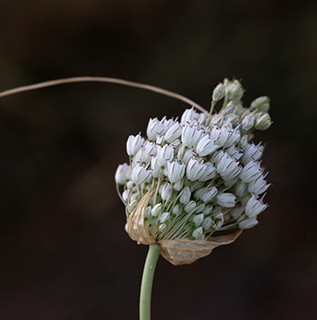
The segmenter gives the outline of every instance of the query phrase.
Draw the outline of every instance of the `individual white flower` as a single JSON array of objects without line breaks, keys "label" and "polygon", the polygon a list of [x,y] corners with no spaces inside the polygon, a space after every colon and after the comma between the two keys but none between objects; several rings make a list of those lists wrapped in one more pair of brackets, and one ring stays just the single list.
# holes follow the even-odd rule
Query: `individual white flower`
[{"label": "individual white flower", "polygon": [[148,163],[151,159],[152,157],[156,155],[156,145],[148,141],[146,141],[143,145],[141,149],[137,152],[139,153],[140,151],[140,160],[143,162]]},{"label": "individual white flower", "polygon": [[206,168],[203,162],[195,159],[190,159],[187,165],[186,172],[187,178],[192,181],[195,181],[200,179],[204,173],[204,172],[206,169]]},{"label": "individual white flower", "polygon": [[216,169],[210,162],[206,162],[208,163],[205,163],[205,170],[204,172],[199,179],[199,181],[206,181],[210,180],[216,176]]},{"label": "individual white flower", "polygon": [[139,133],[137,136],[130,135],[128,138],[126,145],[126,149],[129,156],[134,156],[141,147],[144,141],[144,140]]},{"label": "individual white flower", "polygon": [[202,201],[207,202],[211,201],[217,194],[218,192],[217,188],[213,186],[209,186],[211,187],[206,188],[202,194],[200,198],[201,198]]},{"label": "individual white flower", "polygon": [[173,208],[172,213],[176,215],[176,216],[180,214],[181,212],[181,208],[179,204],[176,204]]},{"label": "individual white flower", "polygon": [[168,212],[164,212],[160,215],[159,220],[161,223],[165,223],[169,218],[170,217],[170,213]]},{"label": "individual white flower", "polygon": [[199,215],[195,215],[193,219],[193,222],[195,225],[197,227],[201,225],[204,219],[204,215],[202,214],[197,214]]},{"label": "individual white flower", "polygon": [[181,143],[180,139],[177,139],[175,140],[169,144],[175,151],[176,153],[181,145]]},{"label": "individual white flower", "polygon": [[250,218],[255,217],[265,210],[267,207],[267,205],[263,204],[261,200],[260,201],[256,199],[257,198],[253,195],[249,200],[246,205],[245,214]]},{"label": "individual white flower", "polygon": [[232,146],[227,149],[226,148],[226,153],[232,158],[237,161],[241,158],[243,154],[239,152],[239,150],[234,146]]},{"label": "individual white flower", "polygon": [[250,182],[248,186],[248,191],[255,194],[259,195],[263,193],[268,189],[270,185],[269,186],[262,175],[255,180]]},{"label": "individual white flower", "polygon": [[199,204],[196,208],[195,213],[197,214],[198,213],[202,213],[203,212],[205,208],[205,204],[203,203],[201,204]]},{"label": "individual white flower", "polygon": [[144,217],[148,219],[149,218],[151,217],[151,213],[152,209],[151,206],[148,206],[145,211]]},{"label": "individual white flower", "polygon": [[213,206],[211,205],[206,205],[203,211],[203,214],[206,216],[211,214],[213,209]]},{"label": "individual white flower", "polygon": [[217,203],[222,206],[227,208],[231,208],[235,206],[235,198],[236,198],[234,194],[230,193],[221,193],[217,195]]},{"label": "individual white flower", "polygon": [[150,171],[146,169],[138,164],[133,168],[131,176],[131,180],[134,184],[139,185],[146,181],[149,177],[151,175]]},{"label": "individual white flower", "polygon": [[182,132],[181,139],[184,146],[188,147],[192,147],[197,144],[198,140],[200,139],[201,135],[202,132],[198,130],[194,127],[187,123],[186,123],[182,130]]},{"label": "individual white flower", "polygon": [[189,188],[190,187],[185,187],[187,188],[184,188],[182,192],[179,200],[181,204],[187,205],[189,201],[191,196],[191,192]]},{"label": "individual white flower", "polygon": [[166,117],[165,117],[160,121],[161,127],[162,128],[160,134],[162,136],[164,136],[165,134],[168,130],[175,122],[173,119],[166,119]]},{"label": "individual white flower", "polygon": [[224,147],[227,148],[235,144],[240,138],[240,132],[237,130],[228,130],[228,136],[226,140],[223,144]]},{"label": "individual white flower", "polygon": [[181,136],[182,132],[182,129],[179,123],[177,122],[175,122],[166,132],[164,138],[164,140],[170,143],[171,142],[172,142]]},{"label": "individual white flower", "polygon": [[247,219],[239,223],[239,228],[244,229],[248,229],[253,227],[258,224],[258,221],[256,217],[249,219]]},{"label": "individual white flower", "polygon": [[252,160],[241,170],[240,176],[239,176],[242,181],[247,183],[253,181],[257,179],[261,176],[263,171],[259,163]]},{"label": "individual white flower", "polygon": [[160,176],[161,168],[157,160],[157,157],[153,157],[152,159],[151,157],[151,168],[153,177],[158,178]]},{"label": "individual white flower", "polygon": [[169,198],[172,192],[172,188],[170,184],[168,183],[166,183],[162,185],[160,189],[160,192],[162,200],[165,201]]},{"label": "individual white flower", "polygon": [[177,159],[183,163],[187,164],[188,162],[194,155],[193,149],[185,147],[183,144],[179,149],[177,155]]},{"label": "individual white flower", "polygon": [[170,182],[175,183],[179,181],[184,177],[185,173],[186,165],[173,161],[175,162],[171,162],[167,163],[168,177],[170,181]]},{"label": "individual white flower", "polygon": [[202,224],[202,227],[204,231],[205,231],[209,230],[212,224],[212,218],[209,216],[205,218]]},{"label": "individual white flower", "polygon": [[245,196],[248,191],[248,184],[243,182],[242,182],[235,184],[234,190],[235,194],[240,198],[244,196]]},{"label": "individual white flower", "polygon": [[174,184],[173,189],[177,191],[181,191],[183,189],[184,183],[184,179],[182,179],[180,180]]},{"label": "individual white flower", "polygon": [[162,204],[163,203],[159,203],[157,204],[152,208],[152,212],[151,213],[153,217],[157,217],[161,212],[163,207]]},{"label": "individual white flower", "polygon": [[229,136],[229,130],[227,125],[223,125],[222,128],[214,127],[211,132],[211,138],[218,147],[222,147],[225,143],[227,140]]},{"label": "individual white flower", "polygon": [[193,119],[197,119],[198,115],[198,113],[193,109],[195,108],[190,108],[192,109],[186,109],[183,114],[181,118],[181,123],[187,122],[188,121],[192,121]]},{"label": "individual white flower", "polygon": [[122,194],[122,198],[125,203],[128,199],[130,192],[130,190],[129,189],[125,190]]},{"label": "individual white flower", "polygon": [[162,147],[158,146],[157,149],[157,160],[160,166],[166,166],[167,162],[171,162],[174,156],[174,149],[171,147],[167,145],[165,145]]},{"label": "individual white flower", "polygon": [[128,168],[129,167],[127,163],[123,163],[125,164],[120,164],[117,168],[115,175],[115,182],[118,184],[124,184],[127,178],[126,175]]},{"label": "individual white flower", "polygon": [[212,153],[218,148],[218,146],[214,144],[214,142],[207,136],[209,135],[204,135],[199,141],[196,147],[196,150],[199,155],[199,156],[203,157]]},{"label": "individual white flower", "polygon": [[246,148],[244,152],[244,154],[241,159],[241,162],[245,164],[252,160],[257,161],[262,157],[263,153],[263,147],[259,145],[249,144]]},{"label": "individual white flower", "polygon": [[184,210],[188,213],[192,212],[196,207],[197,205],[195,201],[189,201],[184,208]]},{"label": "individual white flower", "polygon": [[160,121],[156,118],[152,119],[150,119],[146,130],[147,136],[150,141],[155,141],[157,137],[160,133],[162,128],[161,129],[161,125]]},{"label": "individual white flower", "polygon": [[238,162],[232,159],[228,154],[224,153],[223,153],[217,165],[217,172],[226,180],[231,180],[238,176],[241,170],[241,167],[240,167]]},{"label": "individual white flower", "polygon": [[199,240],[203,240],[204,236],[203,229],[202,227],[199,227],[193,231],[192,236],[194,239]]},{"label": "individual white flower", "polygon": [[230,212],[230,216],[231,216],[233,220],[235,220],[239,218],[245,210],[245,206],[241,206],[233,208]]}]

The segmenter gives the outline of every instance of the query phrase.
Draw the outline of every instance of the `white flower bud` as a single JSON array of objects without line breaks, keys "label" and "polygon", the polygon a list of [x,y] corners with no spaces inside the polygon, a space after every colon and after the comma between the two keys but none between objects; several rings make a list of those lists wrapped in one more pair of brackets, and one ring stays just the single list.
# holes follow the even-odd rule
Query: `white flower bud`
[{"label": "white flower bud", "polygon": [[169,212],[165,212],[161,214],[159,218],[159,221],[162,223],[166,222],[169,218],[170,217],[170,213]]},{"label": "white flower bud", "polygon": [[149,178],[151,174],[151,172],[138,164],[133,168],[131,176],[131,180],[134,184],[139,185],[146,181]]},{"label": "white flower bud", "polygon": [[164,232],[167,228],[167,227],[166,223],[162,223],[164,224],[160,224],[158,228],[159,232]]},{"label": "white flower bud", "polygon": [[196,205],[197,205],[195,201],[191,201],[189,202],[188,202],[186,206],[185,205],[184,210],[188,213],[192,212],[196,207]]},{"label": "white flower bud", "polygon": [[242,86],[238,80],[234,80],[233,82],[229,82],[226,88],[226,94],[229,100],[235,101],[239,100],[243,97],[244,91],[243,87]]},{"label": "white flower bud", "polygon": [[174,214],[177,216],[178,215],[181,213],[181,208],[179,204],[176,204],[173,209],[172,212]]},{"label": "white flower bud", "polygon": [[216,102],[220,100],[225,96],[226,90],[225,86],[221,83],[220,83],[214,88],[212,96],[212,100]]},{"label": "white flower bud", "polygon": [[270,107],[270,99],[266,96],[262,96],[254,100],[251,104],[250,109],[252,110],[256,110],[262,112],[268,112],[268,111]]},{"label": "white flower bud", "polygon": [[241,137],[240,142],[239,140],[238,147],[239,147],[243,150],[247,148],[249,144],[248,143],[248,135],[243,135],[245,136]]},{"label": "white flower bud", "polygon": [[189,201],[191,196],[191,192],[189,188],[190,187],[185,187],[187,188],[184,188],[182,192],[179,200],[181,204],[187,205]]},{"label": "white flower bud", "polygon": [[243,221],[239,223],[239,228],[244,229],[248,229],[253,227],[258,224],[258,221],[256,217],[249,219]]},{"label": "white flower bud", "polygon": [[151,160],[151,168],[153,177],[158,178],[160,174],[161,168],[157,160],[157,157],[153,157]]},{"label": "white flower bud", "polygon": [[193,219],[193,221],[196,227],[200,226],[202,223],[204,219],[204,215],[202,214],[197,214],[199,215],[195,215]]},{"label": "white flower bud", "polygon": [[261,176],[254,180],[249,183],[248,190],[250,193],[254,193],[258,195],[262,194],[263,193],[269,188],[270,184],[267,184],[263,176]]},{"label": "white flower bud", "polygon": [[147,131],[146,131],[148,139],[151,141],[155,141],[157,137],[160,133],[162,128],[161,129],[161,124],[159,120],[156,118],[152,119],[150,119],[147,127]]},{"label": "white flower bud", "polygon": [[267,207],[267,205],[263,204],[262,201],[257,200],[255,196],[252,196],[247,203],[246,206],[245,212],[248,217],[251,218],[255,217],[265,210]]},{"label": "white flower bud", "polygon": [[[156,145],[147,141],[146,141],[142,147],[138,152],[139,153],[140,151],[140,160],[143,162],[148,163],[151,159],[152,157],[156,155]],[[133,160],[136,161],[136,159]]]},{"label": "white flower bud", "polygon": [[148,219],[149,218],[151,217],[151,213],[152,209],[151,206],[148,206],[145,211],[144,217]]},{"label": "white flower bud", "polygon": [[192,234],[192,237],[197,240],[203,240],[204,236],[203,232],[203,228],[202,227],[198,227],[200,228],[195,229]]},{"label": "white flower bud", "polygon": [[184,179],[182,179],[180,180],[174,184],[173,189],[177,191],[181,191],[183,189],[184,183]]},{"label": "white flower bud", "polygon": [[218,146],[214,144],[214,142],[207,136],[209,135],[204,135],[199,141],[197,145],[196,150],[199,155],[199,156],[203,157],[212,153],[218,148]]},{"label": "white flower bud", "polygon": [[130,135],[128,138],[126,145],[127,154],[130,156],[134,156],[141,147],[144,141],[144,140],[139,133],[137,136]]},{"label": "white flower bud", "polygon": [[242,121],[241,123],[242,127],[245,131],[248,131],[254,127],[255,122],[255,118],[253,114],[252,113],[250,114],[245,116]]},{"label": "white flower bud", "polygon": [[228,208],[234,207],[235,205],[235,198],[236,198],[234,194],[230,193],[221,193],[217,195],[217,203],[222,206]]},{"label": "white flower bud", "polygon": [[179,123],[177,122],[176,122],[169,128],[165,134],[164,139],[166,141],[170,143],[177,139],[182,133],[182,129]]},{"label": "white flower bud", "polygon": [[255,128],[259,130],[266,130],[271,126],[272,122],[269,114],[267,113],[259,113],[257,114],[256,115]]},{"label": "white flower bud", "polygon": [[168,163],[167,164],[167,171],[168,171],[167,175],[170,181],[170,182],[175,183],[179,181],[184,177],[185,173],[186,165],[175,162],[170,162]]},{"label": "white flower bud", "polygon": [[129,166],[125,162],[124,164],[120,164],[117,169],[115,175],[115,182],[118,184],[124,184],[127,178],[126,175]]},{"label": "white flower bud", "polygon": [[213,209],[213,206],[211,205],[206,205],[205,209],[203,210],[203,214],[206,216],[211,214]]},{"label": "white flower bud", "polygon": [[167,162],[171,162],[174,156],[174,149],[171,147],[167,145],[165,145],[162,147],[158,146],[157,149],[157,160],[160,166],[166,166]]},{"label": "white flower bud", "polygon": [[170,184],[168,183],[166,183],[162,185],[160,189],[160,193],[162,200],[166,201],[170,196],[172,192],[172,188]]},{"label": "white flower bud", "polygon": [[195,213],[199,213],[203,212],[205,208],[205,204],[201,204],[197,206],[195,212]]},{"label": "white flower bud", "polygon": [[162,209],[162,203],[159,203],[157,204],[152,208],[152,212],[151,213],[153,217],[156,217],[161,213]]},{"label": "white flower bud", "polygon": [[241,206],[239,207],[233,208],[230,212],[230,214],[232,218],[232,220],[236,220],[237,219],[241,216],[245,209],[245,206]]},{"label": "white flower bud", "polygon": [[205,170],[203,174],[200,178],[199,181],[206,181],[210,180],[215,177],[216,173],[216,168],[209,162],[208,161],[205,165]]},{"label": "white flower bud", "polygon": [[127,200],[129,196],[130,192],[130,190],[128,189],[126,190],[122,193],[122,198],[125,203],[126,203]]},{"label": "white flower bud", "polygon": [[236,184],[234,190],[236,195],[240,198],[241,198],[246,195],[247,191],[248,192],[247,188],[248,190],[248,184],[243,182],[241,182]]},{"label": "white flower bud", "polygon": [[195,159],[190,159],[187,165],[186,172],[187,178],[192,181],[195,181],[200,179],[203,175],[206,168],[203,162]]},{"label": "white flower bud", "polygon": [[203,222],[202,225],[202,227],[204,230],[205,231],[209,230],[212,224],[212,218],[210,217],[206,217]]},{"label": "white flower bud", "polygon": [[252,160],[241,170],[240,176],[239,176],[242,181],[247,183],[253,181],[257,179],[261,176],[263,171],[259,163]]},{"label": "white flower bud", "polygon": [[224,119],[224,115],[220,113],[221,114],[215,114],[211,117],[210,122],[211,127],[214,126],[216,126],[221,127],[223,123]]},{"label": "white flower bud", "polygon": [[202,132],[197,130],[195,127],[190,126],[190,124],[186,123],[182,130],[182,134],[181,139],[183,143],[184,146],[188,147],[192,147],[197,144],[198,140],[200,139],[201,135]]},{"label": "white flower bud", "polygon": [[203,195],[202,193],[201,200],[203,200],[204,202],[208,202],[210,201],[217,195],[218,191],[216,187],[212,186],[211,186],[206,189],[205,188]]}]

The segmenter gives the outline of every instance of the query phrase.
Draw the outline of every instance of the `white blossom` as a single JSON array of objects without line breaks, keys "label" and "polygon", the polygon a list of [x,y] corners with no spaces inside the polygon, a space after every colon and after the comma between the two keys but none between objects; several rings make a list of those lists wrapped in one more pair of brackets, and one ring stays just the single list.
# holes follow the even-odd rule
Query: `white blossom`
[{"label": "white blossom", "polygon": [[263,193],[268,189],[270,185],[266,183],[263,176],[260,176],[255,180],[249,183],[248,187],[248,191],[255,194],[259,195]]},{"label": "white blossom", "polygon": [[262,212],[267,208],[267,205],[263,204],[262,201],[257,200],[255,196],[253,195],[249,200],[246,205],[246,207],[245,212],[248,217],[251,218],[256,216]]},{"label": "white blossom", "polygon": [[182,129],[179,123],[177,122],[176,122],[169,128],[165,134],[164,139],[168,142],[172,142],[181,136],[182,132]]},{"label": "white blossom", "polygon": [[146,181],[149,177],[150,175],[150,171],[146,169],[138,164],[133,168],[131,177],[131,181],[137,185],[139,185]]},{"label": "white blossom", "polygon": [[188,147],[192,147],[196,145],[201,136],[202,132],[197,130],[196,128],[187,123],[183,128],[182,131],[181,139],[184,146]]},{"label": "white blossom", "polygon": [[217,188],[213,186],[211,186],[206,189],[205,189],[200,198],[201,198],[202,201],[207,202],[211,201],[217,194],[218,192]]},{"label": "white blossom", "polygon": [[162,128],[161,125],[160,121],[156,118],[152,119],[150,119],[146,130],[147,136],[150,141],[155,141],[157,137],[160,133]]},{"label": "white blossom", "polygon": [[187,178],[192,181],[195,181],[200,179],[203,175],[206,169],[206,168],[203,162],[195,159],[190,159],[187,165],[186,172]]},{"label": "white blossom", "polygon": [[217,195],[217,203],[222,206],[228,208],[234,207],[235,205],[235,198],[236,198],[234,194],[230,193],[221,193]]},{"label": "white blossom", "polygon": [[127,152],[129,156],[134,156],[141,147],[144,141],[144,140],[139,133],[137,136],[130,135],[128,138],[126,145]]},{"label": "white blossom", "polygon": [[175,183],[179,181],[184,177],[185,173],[186,166],[187,165],[176,162],[169,162],[171,163],[167,163],[168,175],[170,182]]},{"label": "white blossom", "polygon": [[160,166],[165,166],[167,163],[172,161],[174,156],[174,149],[171,147],[167,145],[165,145],[162,147],[158,146],[157,151],[157,160]]},{"label": "white blossom", "polygon": [[126,174],[129,166],[127,165],[129,164],[123,163],[125,164],[120,164],[117,169],[115,175],[115,182],[118,184],[122,184],[126,181],[127,177]]},{"label": "white blossom", "polygon": [[253,181],[257,179],[261,176],[263,171],[259,163],[252,160],[241,170],[240,177],[239,175],[240,179],[244,182],[249,182]]},{"label": "white blossom", "polygon": [[179,200],[181,204],[187,205],[189,201],[191,196],[191,192],[189,188],[190,187],[185,187],[187,188],[184,188],[182,192]]},{"label": "white blossom", "polygon": [[204,135],[199,141],[197,145],[196,150],[199,155],[199,156],[203,157],[212,153],[218,148],[218,146],[214,144],[214,142],[207,136],[209,135]]}]

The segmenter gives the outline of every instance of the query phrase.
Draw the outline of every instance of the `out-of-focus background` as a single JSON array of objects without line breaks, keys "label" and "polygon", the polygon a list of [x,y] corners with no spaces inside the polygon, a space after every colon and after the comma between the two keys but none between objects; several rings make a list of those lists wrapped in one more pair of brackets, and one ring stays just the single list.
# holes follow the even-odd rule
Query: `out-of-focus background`
[{"label": "out-of-focus background", "polygon": [[[208,108],[213,87],[225,77],[241,79],[246,90],[245,105],[260,95],[270,95],[272,103],[271,112],[274,124],[268,131],[258,132],[257,139],[266,142],[263,164],[270,172],[268,178],[272,184],[266,197],[270,207],[261,217],[259,226],[245,232],[234,244],[216,249],[211,255],[189,266],[175,267],[161,259],[158,265],[154,284],[153,303],[153,319],[316,319],[317,266],[316,247],[316,117],[317,6],[315,1],[288,2],[267,0],[187,1],[144,0],[124,1],[115,0],[65,1],[1,1],[0,20],[0,91],[18,86],[57,78],[84,75],[112,76],[160,86],[183,94]],[[84,83],[67,85],[7,97],[0,100],[0,199],[0,244],[0,319],[5,320],[40,320],[137,319],[139,286],[147,248],[132,242],[124,231],[125,213],[115,191],[113,177],[117,164],[127,161],[124,145],[129,134],[144,133],[149,117],[179,116],[187,106],[180,102],[150,92],[107,84]]]}]

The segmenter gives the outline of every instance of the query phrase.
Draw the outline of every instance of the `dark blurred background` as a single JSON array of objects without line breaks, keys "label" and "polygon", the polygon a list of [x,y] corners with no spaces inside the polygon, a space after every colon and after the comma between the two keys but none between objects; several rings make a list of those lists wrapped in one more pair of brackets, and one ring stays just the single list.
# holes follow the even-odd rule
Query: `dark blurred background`
[{"label": "dark blurred background", "polygon": [[[246,90],[245,105],[260,95],[270,95],[272,103],[271,112],[274,123],[268,132],[258,132],[257,139],[267,143],[263,164],[270,172],[268,177],[272,185],[266,197],[270,207],[261,217],[259,226],[245,232],[234,244],[216,249],[211,255],[189,266],[175,267],[160,258],[155,278],[153,300],[153,319],[316,319],[317,278],[316,235],[316,115],[317,7],[315,1],[255,1],[239,0],[217,1],[143,1],[94,0],[86,1],[35,0],[19,1],[1,1],[0,20],[0,90],[56,78],[84,75],[112,76],[159,86],[181,93],[208,108],[213,87],[225,77],[241,79]],[[5,320],[38,320],[137,319],[139,287],[147,248],[130,240],[124,230],[125,217],[124,208],[115,192],[113,175],[118,164],[127,161],[124,145],[129,134],[144,133],[149,117],[179,116],[187,106],[180,102],[150,92],[107,84],[84,83],[72,84],[25,93],[0,99],[1,232],[0,239],[0,319]]]}]

